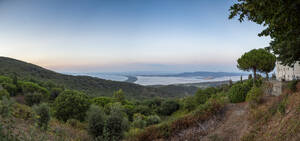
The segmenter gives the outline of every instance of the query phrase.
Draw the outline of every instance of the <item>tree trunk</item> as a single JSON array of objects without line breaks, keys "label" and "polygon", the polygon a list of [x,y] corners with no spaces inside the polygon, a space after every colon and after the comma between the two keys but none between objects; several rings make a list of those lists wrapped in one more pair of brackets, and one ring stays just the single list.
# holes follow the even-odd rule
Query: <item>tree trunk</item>
[{"label": "tree trunk", "polygon": [[256,68],[254,66],[253,71],[254,76],[253,81],[254,86],[255,85],[256,77]]},{"label": "tree trunk", "polygon": [[266,79],[269,80],[268,72],[266,72]]}]

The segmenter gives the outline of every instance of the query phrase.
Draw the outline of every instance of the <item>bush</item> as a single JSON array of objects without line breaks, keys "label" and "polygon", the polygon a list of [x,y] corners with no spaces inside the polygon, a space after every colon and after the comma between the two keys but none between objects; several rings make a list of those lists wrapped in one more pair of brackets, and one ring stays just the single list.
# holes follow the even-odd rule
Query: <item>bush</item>
[{"label": "bush", "polygon": [[2,85],[4,89],[5,89],[9,92],[10,96],[15,96],[16,95],[18,90],[17,86],[13,85],[15,84],[7,83],[3,83]]},{"label": "bush", "polygon": [[157,124],[161,122],[161,120],[159,116],[155,115],[150,115],[152,116],[149,116],[146,118],[147,126]]},{"label": "bush", "polygon": [[128,118],[129,121],[133,121],[134,109],[135,107],[132,105],[124,105],[123,107],[126,114],[127,114]]},{"label": "bush", "polygon": [[20,83],[23,93],[31,93],[38,92],[44,94],[49,94],[48,90],[47,89],[42,87],[35,83],[31,82],[24,82]]},{"label": "bush", "polygon": [[108,97],[95,97],[97,98],[94,98],[91,100],[92,104],[93,104],[103,107],[109,103],[111,103],[113,101],[112,98]]},{"label": "bush", "polygon": [[287,85],[288,87],[292,92],[296,92],[297,90],[297,86],[298,80],[293,80],[287,83],[289,84]]},{"label": "bush", "polygon": [[11,78],[4,76],[0,76],[0,84],[3,83],[13,83],[13,80]]},{"label": "bush", "polygon": [[17,103],[13,105],[14,110],[12,114],[14,117],[19,118],[24,120],[28,120],[33,118],[34,116],[34,111],[29,106]]},{"label": "bush", "polygon": [[66,121],[71,118],[76,119],[80,121],[83,121],[86,115],[87,110],[89,109],[89,105],[90,105],[88,97],[84,94],[77,91],[76,91],[67,90],[63,92],[55,99],[54,106],[54,115],[60,120]]},{"label": "bush", "polygon": [[123,91],[122,90],[122,89],[117,90],[119,91],[114,92],[113,97],[117,100],[115,101],[123,103],[125,100],[125,96]]},{"label": "bush", "polygon": [[238,83],[234,85],[230,88],[229,93],[229,98],[230,102],[235,103],[244,102],[246,98],[247,94],[251,87],[248,86],[248,85],[240,83]]},{"label": "bush", "polygon": [[4,99],[2,98],[5,97],[9,99],[10,97],[9,93],[4,89],[2,90],[0,90],[0,100]]},{"label": "bush", "polygon": [[171,114],[179,109],[179,103],[173,100],[168,100],[164,102],[163,102],[159,112],[161,113],[159,114],[166,115],[171,115]]},{"label": "bush", "polygon": [[210,87],[205,89],[204,90],[200,89],[196,92],[195,97],[197,103],[199,104],[203,104],[209,99],[211,95],[216,93],[217,91],[214,87]]},{"label": "bush", "polygon": [[194,96],[191,96],[187,97],[184,101],[184,106],[183,104],[184,109],[189,110],[187,111],[191,111],[194,110],[197,105],[196,100]]},{"label": "bush", "polygon": [[140,113],[144,115],[148,115],[147,116],[152,114],[153,113],[153,109],[150,108],[150,107],[143,105],[139,105],[134,108],[134,113]]},{"label": "bush", "polygon": [[134,114],[134,118],[132,123],[132,127],[137,128],[143,128],[147,126],[147,122],[145,120],[145,116],[139,113],[135,113],[137,114]]},{"label": "bush", "polygon": [[50,111],[49,106],[45,103],[43,103],[37,106],[34,106],[33,108],[36,114],[36,120],[38,127],[43,128],[41,129],[47,130],[49,121],[50,121]]},{"label": "bush", "polygon": [[54,101],[59,94],[64,90],[60,88],[52,88],[50,92],[50,100],[53,101]]},{"label": "bush", "polygon": [[128,121],[121,112],[113,111],[112,111],[110,115],[108,117],[105,124],[104,135],[104,139],[107,140],[114,141],[121,140],[123,138],[124,134],[125,131],[128,130],[129,125],[128,122]]},{"label": "bush", "polygon": [[92,136],[97,137],[103,136],[103,130],[105,123],[105,115],[103,111],[99,107],[95,105],[91,105],[87,113],[88,129],[88,131]]},{"label": "bush", "polygon": [[66,123],[72,127],[75,128],[82,129],[86,129],[86,128],[85,124],[81,123],[79,120],[73,119],[68,119]]},{"label": "bush", "polygon": [[25,99],[24,97],[26,105],[33,106],[31,105],[39,104],[43,99],[43,95],[39,93],[34,93],[30,94],[25,94]]},{"label": "bush", "polygon": [[263,95],[263,91],[261,87],[252,87],[250,91],[248,92],[246,97],[246,101],[253,103],[259,103]]}]

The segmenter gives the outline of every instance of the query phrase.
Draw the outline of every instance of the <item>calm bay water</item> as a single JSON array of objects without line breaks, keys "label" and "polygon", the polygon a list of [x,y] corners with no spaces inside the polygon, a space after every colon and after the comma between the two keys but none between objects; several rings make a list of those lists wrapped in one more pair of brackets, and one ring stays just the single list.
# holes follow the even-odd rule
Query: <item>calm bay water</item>
[{"label": "calm bay water", "polygon": [[[154,76],[135,76],[137,77],[137,81],[134,82],[134,83],[142,85],[165,85],[176,84],[193,83],[208,82],[219,81],[230,80],[235,81],[240,80],[240,76],[232,76],[218,77],[210,79],[206,79],[206,78],[200,76],[190,77],[174,77]],[[129,78],[121,74],[117,74],[101,73],[68,73],[66,74],[77,75],[84,75],[101,78],[103,79],[117,81],[125,81]],[[247,79],[248,76],[243,76],[243,79]]]}]

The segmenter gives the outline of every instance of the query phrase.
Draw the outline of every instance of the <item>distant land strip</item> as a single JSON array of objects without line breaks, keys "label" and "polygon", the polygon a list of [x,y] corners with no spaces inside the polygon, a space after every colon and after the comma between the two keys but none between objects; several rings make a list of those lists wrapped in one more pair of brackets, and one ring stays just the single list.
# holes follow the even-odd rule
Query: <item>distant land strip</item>
[{"label": "distant land strip", "polygon": [[127,80],[123,81],[126,82],[133,83],[137,81],[138,80],[136,76],[131,76],[127,75],[124,77],[127,77]]}]

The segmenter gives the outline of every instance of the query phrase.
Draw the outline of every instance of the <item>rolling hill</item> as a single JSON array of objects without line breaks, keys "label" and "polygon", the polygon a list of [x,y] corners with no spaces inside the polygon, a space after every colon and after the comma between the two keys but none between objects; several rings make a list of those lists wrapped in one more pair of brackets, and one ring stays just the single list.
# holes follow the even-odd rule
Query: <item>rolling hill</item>
[{"label": "rolling hill", "polygon": [[56,84],[62,85],[69,89],[73,89],[84,92],[91,96],[112,96],[113,92],[119,89],[123,90],[128,98],[134,98],[138,99],[158,96],[159,97],[179,97],[187,94],[186,92],[172,93],[174,92],[164,90],[160,90],[160,88],[148,87],[130,83],[106,80],[94,77],[86,76],[77,76],[67,75],[55,72],[41,67],[33,64],[10,58],[4,57],[0,57],[0,75],[12,76],[12,74],[17,75],[18,79],[25,80],[32,80],[47,82],[52,82]]}]

